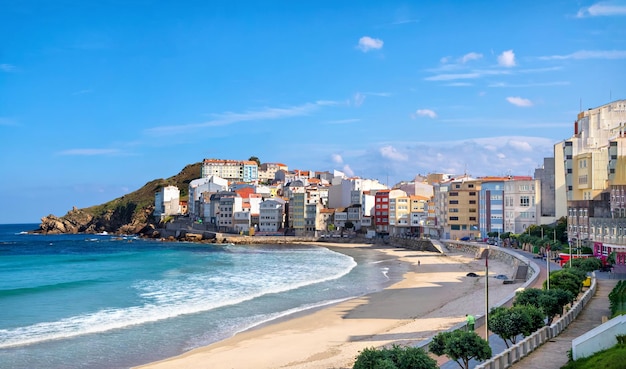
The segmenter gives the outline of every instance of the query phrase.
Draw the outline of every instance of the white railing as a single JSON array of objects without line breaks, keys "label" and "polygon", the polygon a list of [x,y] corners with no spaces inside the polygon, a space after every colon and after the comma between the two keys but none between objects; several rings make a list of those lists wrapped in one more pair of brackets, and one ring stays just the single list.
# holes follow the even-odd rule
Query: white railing
[{"label": "white railing", "polygon": [[579,314],[594,295],[597,287],[595,272],[592,278],[592,282],[590,288],[584,293],[582,298],[576,302],[568,312],[550,326],[542,328],[511,347],[488,360],[476,366],[475,369],[507,369],[547,341],[559,335]]}]

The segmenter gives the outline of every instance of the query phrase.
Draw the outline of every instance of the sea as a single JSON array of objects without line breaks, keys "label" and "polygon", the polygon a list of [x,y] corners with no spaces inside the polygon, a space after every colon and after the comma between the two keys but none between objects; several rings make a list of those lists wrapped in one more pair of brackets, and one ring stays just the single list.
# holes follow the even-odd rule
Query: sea
[{"label": "sea", "polygon": [[167,242],[107,234],[43,235],[28,232],[38,228],[37,224],[0,225],[0,369],[81,368],[99,369],[128,368],[178,355],[190,350],[226,339],[240,332],[380,290],[399,280],[406,270],[405,265],[372,250],[347,248],[337,249],[308,245],[244,245]]}]

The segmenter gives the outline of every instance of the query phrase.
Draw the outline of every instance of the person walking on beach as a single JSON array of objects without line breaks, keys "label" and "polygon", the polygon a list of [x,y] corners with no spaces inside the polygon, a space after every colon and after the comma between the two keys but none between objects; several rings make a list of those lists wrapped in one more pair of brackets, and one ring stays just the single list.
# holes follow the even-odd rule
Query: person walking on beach
[{"label": "person walking on beach", "polygon": [[467,327],[468,331],[474,331],[475,323],[475,317],[472,315],[470,315],[466,314]]}]

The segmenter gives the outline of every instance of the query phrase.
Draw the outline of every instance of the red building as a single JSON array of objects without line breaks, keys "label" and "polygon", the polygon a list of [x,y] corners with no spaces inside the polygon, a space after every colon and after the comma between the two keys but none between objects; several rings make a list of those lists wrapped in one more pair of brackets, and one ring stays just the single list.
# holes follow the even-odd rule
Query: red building
[{"label": "red building", "polygon": [[374,217],[376,232],[380,234],[389,234],[389,198],[390,190],[378,190],[375,195],[375,202]]}]

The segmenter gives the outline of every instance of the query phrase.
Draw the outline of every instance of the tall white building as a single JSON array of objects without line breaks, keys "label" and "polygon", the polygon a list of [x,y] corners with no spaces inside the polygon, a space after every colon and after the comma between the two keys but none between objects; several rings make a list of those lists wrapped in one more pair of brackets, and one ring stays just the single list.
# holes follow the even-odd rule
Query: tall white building
[{"label": "tall white building", "polygon": [[167,186],[162,188],[155,193],[155,208],[153,214],[154,217],[158,219],[162,219],[166,216],[177,215],[181,213],[180,200],[180,192],[177,186]]},{"label": "tall white building", "polygon": [[260,205],[259,220],[259,232],[277,232],[284,227],[284,213],[285,201],[280,198],[264,200]]},{"label": "tall white building", "polygon": [[540,188],[539,181],[529,177],[513,177],[504,183],[504,231],[519,234],[523,233],[530,225],[537,224],[540,218]]}]

